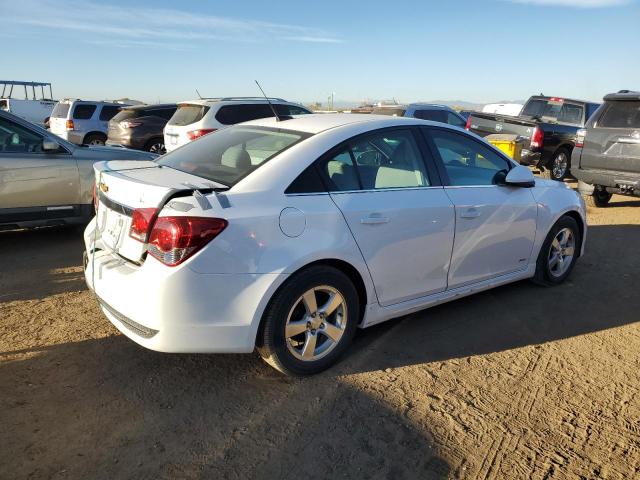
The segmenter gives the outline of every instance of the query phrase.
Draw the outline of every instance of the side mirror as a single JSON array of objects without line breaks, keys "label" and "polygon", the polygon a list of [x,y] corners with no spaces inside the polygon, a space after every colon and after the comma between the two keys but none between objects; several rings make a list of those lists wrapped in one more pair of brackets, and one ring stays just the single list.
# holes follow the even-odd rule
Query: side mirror
[{"label": "side mirror", "polygon": [[535,186],[535,178],[533,174],[529,168],[521,165],[518,165],[510,170],[505,179],[504,183],[509,186],[513,186],[529,188]]},{"label": "side mirror", "polygon": [[57,142],[53,140],[49,139],[45,139],[42,144],[42,150],[45,152],[50,152],[48,153],[57,152],[60,148],[60,144]]}]

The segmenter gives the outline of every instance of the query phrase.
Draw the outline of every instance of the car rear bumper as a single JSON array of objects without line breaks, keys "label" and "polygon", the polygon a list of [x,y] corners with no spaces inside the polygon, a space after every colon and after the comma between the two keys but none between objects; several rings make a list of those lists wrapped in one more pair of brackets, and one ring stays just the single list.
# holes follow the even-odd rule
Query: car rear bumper
[{"label": "car rear bumper", "polygon": [[59,132],[53,131],[51,132],[64,139],[75,144],[80,145],[83,143],[84,137],[84,133],[77,131],[68,130],[70,131],[63,131]]},{"label": "car rear bumper", "polygon": [[88,286],[96,295],[106,317],[126,336],[140,345],[156,351],[178,353],[248,353],[254,349],[258,325],[267,301],[287,275],[281,274],[202,274],[189,269],[188,262],[176,267],[167,267],[150,257],[141,265],[133,264],[104,249],[100,241],[93,242],[93,220],[85,230],[85,244],[87,251],[85,266],[85,278]]},{"label": "car rear bumper", "polygon": [[530,166],[536,166],[536,167],[540,164],[541,156],[541,152],[534,152],[523,148],[520,158],[519,163],[523,165]]}]

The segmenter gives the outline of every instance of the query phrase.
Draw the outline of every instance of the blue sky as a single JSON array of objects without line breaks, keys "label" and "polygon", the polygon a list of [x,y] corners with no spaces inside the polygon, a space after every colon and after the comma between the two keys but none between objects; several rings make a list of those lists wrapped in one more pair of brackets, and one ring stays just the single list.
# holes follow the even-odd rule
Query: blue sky
[{"label": "blue sky", "polygon": [[323,1],[185,1],[149,0],[141,1],[71,0],[0,0],[1,38],[6,47],[0,76],[15,80],[51,81],[56,97],[109,98],[129,97],[151,102],[193,99],[196,87],[205,96],[258,94],[252,80],[258,78],[269,95],[300,101],[324,101],[334,91],[337,99],[358,101],[363,99],[446,100],[458,99],[481,103],[510,99],[524,99],[535,93],[594,99],[621,88],[640,89],[640,62],[636,56],[640,40],[640,0],[521,0]]}]

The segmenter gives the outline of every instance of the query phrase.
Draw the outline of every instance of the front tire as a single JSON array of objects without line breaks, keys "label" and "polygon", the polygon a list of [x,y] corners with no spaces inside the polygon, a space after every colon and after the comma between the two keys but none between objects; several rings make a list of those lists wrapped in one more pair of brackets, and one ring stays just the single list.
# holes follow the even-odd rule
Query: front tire
[{"label": "front tire", "polygon": [[257,340],[258,352],[265,361],[278,370],[288,375],[302,376],[318,373],[333,365],[348,348],[354,336],[360,316],[360,307],[357,291],[350,279],[339,270],[332,267],[319,265],[311,267],[293,275],[274,296],[265,312]]},{"label": "front tire", "polygon": [[575,219],[569,216],[562,216],[551,229],[546,238],[541,248],[537,261],[535,276],[532,280],[536,283],[541,285],[550,286],[561,284],[570,274],[574,267],[580,251],[582,239],[578,225]]}]

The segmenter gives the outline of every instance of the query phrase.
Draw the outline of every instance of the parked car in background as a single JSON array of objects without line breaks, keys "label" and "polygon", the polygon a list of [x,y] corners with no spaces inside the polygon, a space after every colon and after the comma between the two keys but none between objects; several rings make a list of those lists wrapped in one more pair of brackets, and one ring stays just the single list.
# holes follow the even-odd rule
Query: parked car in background
[{"label": "parked car in background", "polygon": [[404,106],[383,106],[374,108],[372,114],[397,116],[404,117],[409,117],[439,122],[459,127],[464,128],[466,124],[466,119],[456,111],[449,107],[444,105],[421,103],[415,103]]},{"label": "parked car in background", "polygon": [[[44,127],[48,127],[49,119],[56,102],[52,97],[51,83],[0,80],[0,86],[2,90],[0,97],[0,109],[18,116],[28,121]],[[13,95],[19,95],[22,89],[24,89],[24,98],[17,98]],[[48,92],[44,89],[48,86]],[[48,98],[45,93],[49,94]]]},{"label": "parked car in background", "polygon": [[511,116],[518,116],[521,112],[523,108],[523,104],[511,103],[496,103],[492,104],[483,105],[482,112],[487,113],[492,113]]},{"label": "parked car in background", "polygon": [[149,160],[156,157],[150,153],[107,147],[82,147],[74,145],[47,131],[14,115],[0,111],[0,230],[42,226],[86,223],[93,214],[92,195],[94,183],[93,162],[116,159],[131,160]]},{"label": "parked car in background", "polygon": [[166,124],[176,111],[177,104],[157,104],[155,105],[144,105],[124,107],[109,121],[107,145],[117,145],[139,150],[143,150],[158,154],[164,154],[165,150],[163,130]]},{"label": "parked car in background", "polygon": [[521,151],[520,158],[514,159],[522,164],[539,168],[542,176],[555,180],[563,180],[569,173],[570,159],[575,143],[577,131],[582,128],[598,107],[599,103],[544,96],[532,96],[526,103],[518,117],[487,113],[475,112],[468,117],[466,129],[483,137],[493,134],[512,135],[525,141],[525,147]]},{"label": "parked car in background", "polygon": [[473,134],[442,123],[374,115],[323,114],[302,116],[284,121],[267,118],[222,129],[148,163],[106,162],[95,165],[99,186],[97,215],[85,229],[86,282],[95,293],[106,316],[123,334],[147,348],[167,352],[251,352],[256,347],[266,361],[286,374],[313,374],[330,366],[348,349],[356,329],[527,277],[546,285],[558,285],[566,279],[584,248],[586,227],[584,205],[578,193],[560,183],[534,177],[530,169],[517,164]]},{"label": "parked car in background", "polygon": [[51,132],[68,141],[77,145],[104,145],[107,139],[108,123],[119,111],[128,104],[99,101],[89,101],[74,99],[66,99],[57,103],[51,115],[49,128]]},{"label": "parked car in background", "polygon": [[[165,127],[164,132],[165,145],[166,151],[171,151],[202,136],[227,126],[261,118],[272,117],[273,113],[268,101],[263,97],[228,97],[222,98],[201,99],[179,103],[176,111]],[[279,116],[291,116],[313,113],[301,105],[278,98],[270,98],[271,103],[276,110]]]},{"label": "parked car in background", "polygon": [[608,204],[613,194],[640,196],[640,92],[624,90],[605,96],[603,104],[590,119],[584,129],[578,131],[576,145],[572,155],[571,174],[579,180],[578,190],[584,195],[586,202],[592,206],[603,207]]}]

